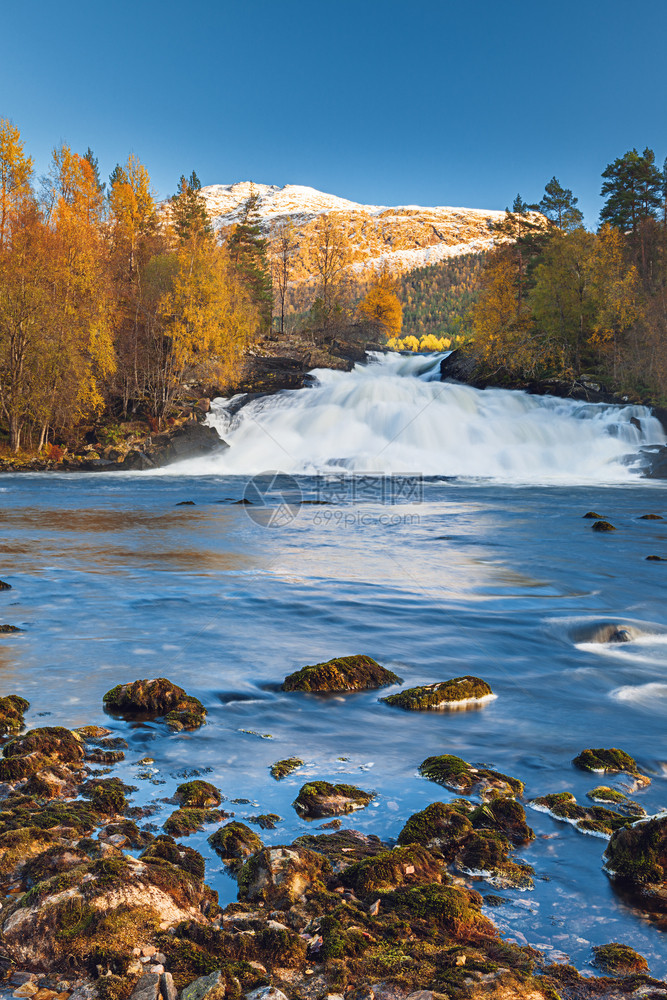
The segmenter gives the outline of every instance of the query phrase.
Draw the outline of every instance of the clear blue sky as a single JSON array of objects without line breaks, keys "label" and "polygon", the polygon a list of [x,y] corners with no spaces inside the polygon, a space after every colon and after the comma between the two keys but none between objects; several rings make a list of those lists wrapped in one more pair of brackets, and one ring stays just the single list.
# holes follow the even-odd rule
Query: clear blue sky
[{"label": "clear blue sky", "polygon": [[195,168],[204,184],[240,181],[305,184],[361,202],[505,208],[519,190],[527,201],[540,200],[545,182],[554,174],[578,195],[589,225],[598,220],[600,173],[608,162],[632,147],[652,146],[661,163],[667,151],[666,0],[583,0],[548,3],[543,0],[316,0],[191,0],[187,2],[140,0],[99,4],[78,0],[21,0],[1,5],[0,114],[18,124],[39,173],[47,169],[50,148],[63,140],[82,153],[89,144],[98,156],[104,177],[132,151],[147,165],[159,196],[174,192],[179,175]]}]

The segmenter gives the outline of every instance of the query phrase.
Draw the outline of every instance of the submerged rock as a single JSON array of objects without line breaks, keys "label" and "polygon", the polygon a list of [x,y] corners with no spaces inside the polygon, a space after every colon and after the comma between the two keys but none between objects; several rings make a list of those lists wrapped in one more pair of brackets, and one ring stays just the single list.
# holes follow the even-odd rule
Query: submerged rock
[{"label": "submerged rock", "polygon": [[603,516],[593,511],[589,511],[583,515],[583,519],[604,520]]},{"label": "submerged rock", "polygon": [[322,663],[305,667],[287,676],[282,685],[283,691],[322,692],[349,692],[377,688],[403,682],[398,676],[380,665],[371,657],[364,655],[355,655],[336,658]]},{"label": "submerged rock", "polygon": [[593,963],[607,973],[614,975],[628,975],[632,973],[640,973],[647,972],[649,967],[645,958],[629,946],[615,942],[592,948],[594,957]]},{"label": "submerged rock", "polygon": [[292,805],[301,816],[313,818],[341,815],[366,807],[377,795],[373,792],[368,792],[349,784],[334,784],[324,781],[315,781],[303,785]]},{"label": "submerged rock", "polygon": [[617,530],[611,523],[605,520],[596,520],[592,526],[592,530],[598,532],[611,532]]},{"label": "submerged rock", "polygon": [[641,515],[639,519],[648,520],[665,520],[661,515],[653,514],[649,514]]},{"label": "submerged rock", "polygon": [[462,676],[450,680],[408,689],[380,699],[390,705],[408,710],[419,711],[463,707],[470,705],[476,705],[495,697],[489,685],[479,678],[472,676]]},{"label": "submerged rock", "polygon": [[293,757],[280,760],[271,765],[270,772],[273,777],[277,782],[288,776],[295,770],[304,765],[304,761],[297,757]]},{"label": "submerged rock", "polygon": [[486,800],[501,795],[514,796],[523,794],[524,786],[522,782],[503,773],[488,769],[474,767],[460,758],[453,755],[446,754],[430,757],[423,761],[419,768],[420,773],[425,777],[454,791],[466,794],[476,793]]},{"label": "submerged rock", "polygon": [[569,792],[559,792],[537,797],[528,804],[537,811],[546,812],[554,818],[571,824],[584,833],[609,838],[615,831],[628,825],[632,822],[631,818],[618,812],[600,806],[586,807],[578,805],[574,795]]},{"label": "submerged rock", "polygon": [[17,695],[10,695],[0,698],[0,736],[5,736],[12,733],[18,733],[24,726],[24,713],[29,709],[30,705],[28,701]]},{"label": "submerged rock", "polygon": [[246,825],[238,821],[232,821],[219,828],[208,839],[209,844],[224,861],[244,861],[251,855],[262,849],[263,844],[259,836]]},{"label": "submerged rock", "polygon": [[123,717],[156,718],[164,718],[168,725],[175,730],[194,730],[205,722],[206,710],[199,700],[189,695],[181,688],[165,678],[157,678],[150,680],[141,680],[114,687],[103,696],[105,710]]}]

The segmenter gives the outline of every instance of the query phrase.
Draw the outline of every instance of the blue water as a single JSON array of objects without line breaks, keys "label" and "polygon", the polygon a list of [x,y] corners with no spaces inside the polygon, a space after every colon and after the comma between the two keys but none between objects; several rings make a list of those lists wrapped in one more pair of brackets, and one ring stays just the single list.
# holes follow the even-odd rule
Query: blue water
[{"label": "blue water", "polygon": [[[569,789],[585,804],[585,792],[601,780],[573,769],[571,759],[586,746],[620,746],[635,756],[653,784],[635,796],[650,813],[667,804],[667,749],[663,740],[667,702],[667,563],[646,562],[647,554],[667,555],[667,521],[641,521],[638,515],[653,512],[667,516],[667,498],[662,485],[638,481],[616,486],[512,486],[480,481],[426,480],[422,499],[380,504],[371,484],[368,499],[354,499],[348,482],[331,505],[290,507],[283,526],[257,524],[247,507],[214,501],[242,497],[247,481],[243,476],[5,476],[0,479],[1,576],[14,588],[0,595],[0,621],[23,626],[25,633],[0,638],[0,694],[18,692],[31,700],[28,725],[107,723],[131,745],[119,774],[139,789],[132,802],[157,806],[151,821],[158,827],[175,807],[165,802],[185,774],[199,769],[222,790],[237,818],[274,811],[284,818],[275,830],[260,832],[266,843],[282,843],[319,826],[298,818],[290,803],[306,778],[348,780],[379,793],[374,804],[343,824],[392,840],[414,810],[454,796],[417,775],[419,763],[430,754],[450,752],[519,777],[526,783],[526,797]],[[489,912],[506,936],[570,958],[581,970],[589,967],[592,945],[620,939],[645,954],[655,976],[667,974],[666,938],[646,917],[619,898],[601,867],[605,842],[527,809],[537,840],[516,852],[537,871],[533,892],[500,891],[510,902]],[[277,692],[284,675],[308,663],[363,651],[414,685],[472,672],[486,679],[499,697],[478,711],[406,714],[378,702],[378,691],[326,698]],[[162,725],[110,721],[102,711],[102,694],[118,682],[165,675],[203,700],[209,712],[207,725],[195,734],[169,734]],[[624,621],[656,632],[653,638],[618,646],[575,645],[572,630],[586,621]],[[207,856],[207,879],[227,901],[235,897],[235,886],[205,842],[210,829],[187,840]],[[273,761],[296,753],[308,766],[278,784],[267,771]],[[608,517],[618,529],[614,534],[596,534],[582,515],[591,508]],[[303,498],[316,499],[322,481],[297,476]],[[153,757],[149,781],[137,760]],[[483,892],[498,892],[481,881],[474,884]]]}]

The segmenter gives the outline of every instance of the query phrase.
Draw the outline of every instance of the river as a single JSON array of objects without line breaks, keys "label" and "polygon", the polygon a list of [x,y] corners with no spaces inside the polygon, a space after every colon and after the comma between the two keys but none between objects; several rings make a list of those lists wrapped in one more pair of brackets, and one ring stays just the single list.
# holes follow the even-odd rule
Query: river
[{"label": "river", "polygon": [[[437,359],[389,357],[349,373],[315,372],[313,388],[259,400],[232,416],[220,401],[211,418],[232,446],[218,457],[174,466],[159,474],[4,475],[0,480],[2,576],[14,589],[1,593],[1,620],[26,630],[0,639],[0,694],[20,693],[31,701],[27,725],[106,723],[131,746],[117,772],[137,789],[133,804],[153,804],[156,829],[175,807],[165,801],[185,775],[197,771],[220,787],[237,819],[269,812],[283,817],[274,830],[259,831],[265,843],[287,843],[315,826],[299,818],[290,804],[306,778],[347,780],[378,793],[376,801],[343,825],[394,839],[412,811],[455,796],[417,775],[424,757],[446,751],[523,779],[527,797],[569,789],[586,805],[586,792],[601,780],[571,767],[572,758],[586,747],[620,746],[634,756],[653,784],[633,797],[651,814],[667,805],[667,749],[663,740],[667,699],[667,563],[646,561],[647,555],[667,555],[667,521],[640,519],[647,512],[667,516],[664,486],[637,477],[627,459],[644,443],[665,441],[660,425],[640,408],[616,408],[443,384],[436,380]],[[603,869],[604,841],[527,808],[537,840],[516,852],[536,869],[533,891],[499,890],[479,880],[477,889],[505,896],[506,904],[488,911],[505,935],[589,970],[591,946],[618,939],[645,954],[654,976],[667,975],[665,935],[615,891]],[[351,653],[367,653],[414,685],[471,673],[487,680],[498,697],[477,711],[409,714],[380,703],[380,691],[328,697],[280,693],[283,676],[304,665]],[[165,675],[205,702],[208,724],[195,733],[170,734],[158,723],[111,722],[102,711],[102,694],[118,682]],[[210,829],[186,840],[207,857],[207,879],[228,902],[236,888],[205,841]],[[626,644],[584,642],[589,623],[631,623],[641,636]],[[292,755],[302,756],[307,765],[279,784],[268,773],[271,762]],[[594,509],[615,524],[615,533],[595,533],[582,514]]]}]

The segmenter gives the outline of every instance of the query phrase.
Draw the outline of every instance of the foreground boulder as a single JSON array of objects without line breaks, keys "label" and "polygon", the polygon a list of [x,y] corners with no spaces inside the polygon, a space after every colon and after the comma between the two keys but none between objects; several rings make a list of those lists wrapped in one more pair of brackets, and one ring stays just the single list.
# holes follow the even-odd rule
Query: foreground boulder
[{"label": "foreground boulder", "polygon": [[638,787],[645,787],[651,784],[650,778],[640,773],[637,763],[627,752],[617,748],[596,748],[584,750],[572,760],[572,764],[579,769],[595,773],[604,773],[615,774],[624,773],[633,777]]},{"label": "foreground boulder", "polygon": [[253,902],[262,902],[274,909],[288,908],[305,894],[323,890],[332,873],[331,865],[324,856],[308,849],[291,845],[265,848],[252,856],[238,872],[239,898]]},{"label": "foreground boulder", "polygon": [[194,730],[205,722],[206,710],[199,700],[189,695],[181,688],[164,677],[148,680],[141,680],[114,687],[103,696],[105,711],[125,717],[147,719],[164,718],[166,723],[174,730]]},{"label": "foreground boulder", "polygon": [[370,657],[363,654],[336,658],[325,662],[305,667],[287,676],[282,685],[283,691],[324,692],[349,692],[377,688],[403,682],[397,675],[383,667]]},{"label": "foreground boulder", "polygon": [[414,711],[436,710],[471,707],[478,705],[494,697],[491,687],[485,681],[473,676],[462,676],[450,680],[408,689],[386,697],[381,700],[392,706]]},{"label": "foreground boulder", "polygon": [[610,837],[614,831],[626,826],[632,822],[631,818],[601,806],[586,807],[578,805],[573,794],[569,792],[560,792],[538,797],[530,802],[531,808],[549,814],[555,819],[567,822],[573,825],[583,833],[606,837]]},{"label": "foreground boulder", "polygon": [[41,881],[2,912],[1,926],[3,946],[14,961],[34,968],[50,970],[73,963],[86,966],[100,953],[108,964],[124,972],[136,941],[148,938],[160,930],[183,920],[203,921],[202,907],[211,897],[201,878],[162,858],[137,859],[119,854],[72,867],[67,871]]},{"label": "foreground boulder", "polygon": [[78,735],[63,727],[42,727],[30,731],[9,741],[2,749],[3,758],[0,762],[0,781],[11,782],[27,778],[50,768],[61,768],[70,775],[78,774],[84,755],[83,739]]},{"label": "foreground boulder", "polygon": [[301,815],[308,818],[318,818],[330,816],[342,815],[367,806],[377,795],[373,792],[367,792],[355,786],[348,784],[333,784],[323,781],[316,781],[303,785],[293,805],[296,811]]},{"label": "foreground boulder", "polygon": [[614,975],[626,975],[634,973],[643,973],[648,971],[649,967],[645,958],[629,946],[614,942],[605,945],[593,947],[592,951],[594,956],[593,963],[605,972]]}]

